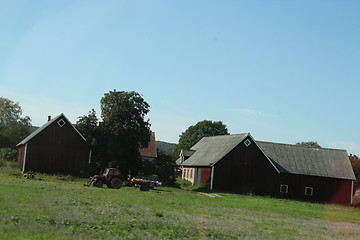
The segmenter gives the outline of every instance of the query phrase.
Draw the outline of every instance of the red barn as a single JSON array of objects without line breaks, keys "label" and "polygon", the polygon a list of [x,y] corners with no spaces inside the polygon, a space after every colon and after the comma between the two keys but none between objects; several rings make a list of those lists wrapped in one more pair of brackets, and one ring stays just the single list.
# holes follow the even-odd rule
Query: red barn
[{"label": "red barn", "polygon": [[177,162],[182,167],[182,177],[191,181],[195,184],[206,186],[210,189],[239,193],[248,193],[310,201],[346,204],[351,204],[355,176],[346,151],[344,150],[321,148],[311,148],[297,145],[273,143],[261,141],[255,141],[249,133],[244,134],[204,137],[188,151],[183,151]]},{"label": "red barn", "polygon": [[90,154],[85,138],[80,133],[71,123],[64,114],[62,114],[52,119],[49,116],[48,122],[36,130],[18,144],[18,154],[17,161],[23,172],[31,171],[45,173],[56,173],[78,175],[87,170]]}]

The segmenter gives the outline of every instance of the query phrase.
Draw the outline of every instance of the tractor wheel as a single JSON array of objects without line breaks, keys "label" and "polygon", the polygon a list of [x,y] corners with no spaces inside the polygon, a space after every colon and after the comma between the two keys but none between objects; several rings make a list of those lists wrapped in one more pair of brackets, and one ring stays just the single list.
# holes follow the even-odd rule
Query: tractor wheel
[{"label": "tractor wheel", "polygon": [[145,185],[140,185],[140,191],[149,191],[150,189],[150,185],[148,184],[143,184]]},{"label": "tractor wheel", "polygon": [[93,184],[94,187],[102,188],[103,187],[103,183],[100,181],[95,181]]},{"label": "tractor wheel", "polygon": [[112,180],[111,178],[111,184],[112,188],[118,189],[121,188],[122,184],[122,183],[121,179],[117,178],[113,178]]}]

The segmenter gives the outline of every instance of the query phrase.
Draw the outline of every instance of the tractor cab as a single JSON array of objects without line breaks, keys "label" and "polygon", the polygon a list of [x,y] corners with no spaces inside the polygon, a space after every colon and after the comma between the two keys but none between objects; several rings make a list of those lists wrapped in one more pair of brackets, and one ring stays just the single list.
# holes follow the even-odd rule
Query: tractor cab
[{"label": "tractor cab", "polygon": [[120,176],[120,172],[119,169],[115,168],[106,168],[104,171],[103,175],[107,177],[118,176]]}]

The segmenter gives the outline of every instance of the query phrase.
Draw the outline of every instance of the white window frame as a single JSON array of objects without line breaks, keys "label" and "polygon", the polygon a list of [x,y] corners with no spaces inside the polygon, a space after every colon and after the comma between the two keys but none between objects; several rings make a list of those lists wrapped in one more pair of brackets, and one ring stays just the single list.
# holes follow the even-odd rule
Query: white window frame
[{"label": "white window frame", "polygon": [[[280,186],[280,193],[288,193],[288,185],[282,184]],[[286,188],[286,191],[282,191],[283,186],[284,187]]]},{"label": "white window frame", "polygon": [[252,142],[251,141],[250,139],[246,139],[244,142],[244,144],[246,147],[250,146]]},{"label": "white window frame", "polygon": [[57,121],[57,124],[61,127],[63,127],[66,123],[63,119],[59,119],[61,120]]},{"label": "white window frame", "polygon": [[[313,187],[305,187],[305,192],[303,193],[307,196],[313,196]],[[311,194],[306,194],[309,192],[307,192],[309,189],[310,193]]]}]

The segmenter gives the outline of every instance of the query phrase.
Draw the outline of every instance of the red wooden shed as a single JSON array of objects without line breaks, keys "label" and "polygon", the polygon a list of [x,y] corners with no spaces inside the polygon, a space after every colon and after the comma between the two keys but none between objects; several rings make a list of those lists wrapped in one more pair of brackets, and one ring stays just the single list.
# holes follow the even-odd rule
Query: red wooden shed
[{"label": "red wooden shed", "polygon": [[18,149],[18,154],[17,161],[23,172],[31,171],[45,173],[54,173],[78,175],[87,170],[90,154],[89,150],[86,143],[86,139],[81,135],[79,131],[75,128],[64,114],[61,114],[51,120],[49,116],[48,122],[47,122],[24,139],[17,145]]}]

